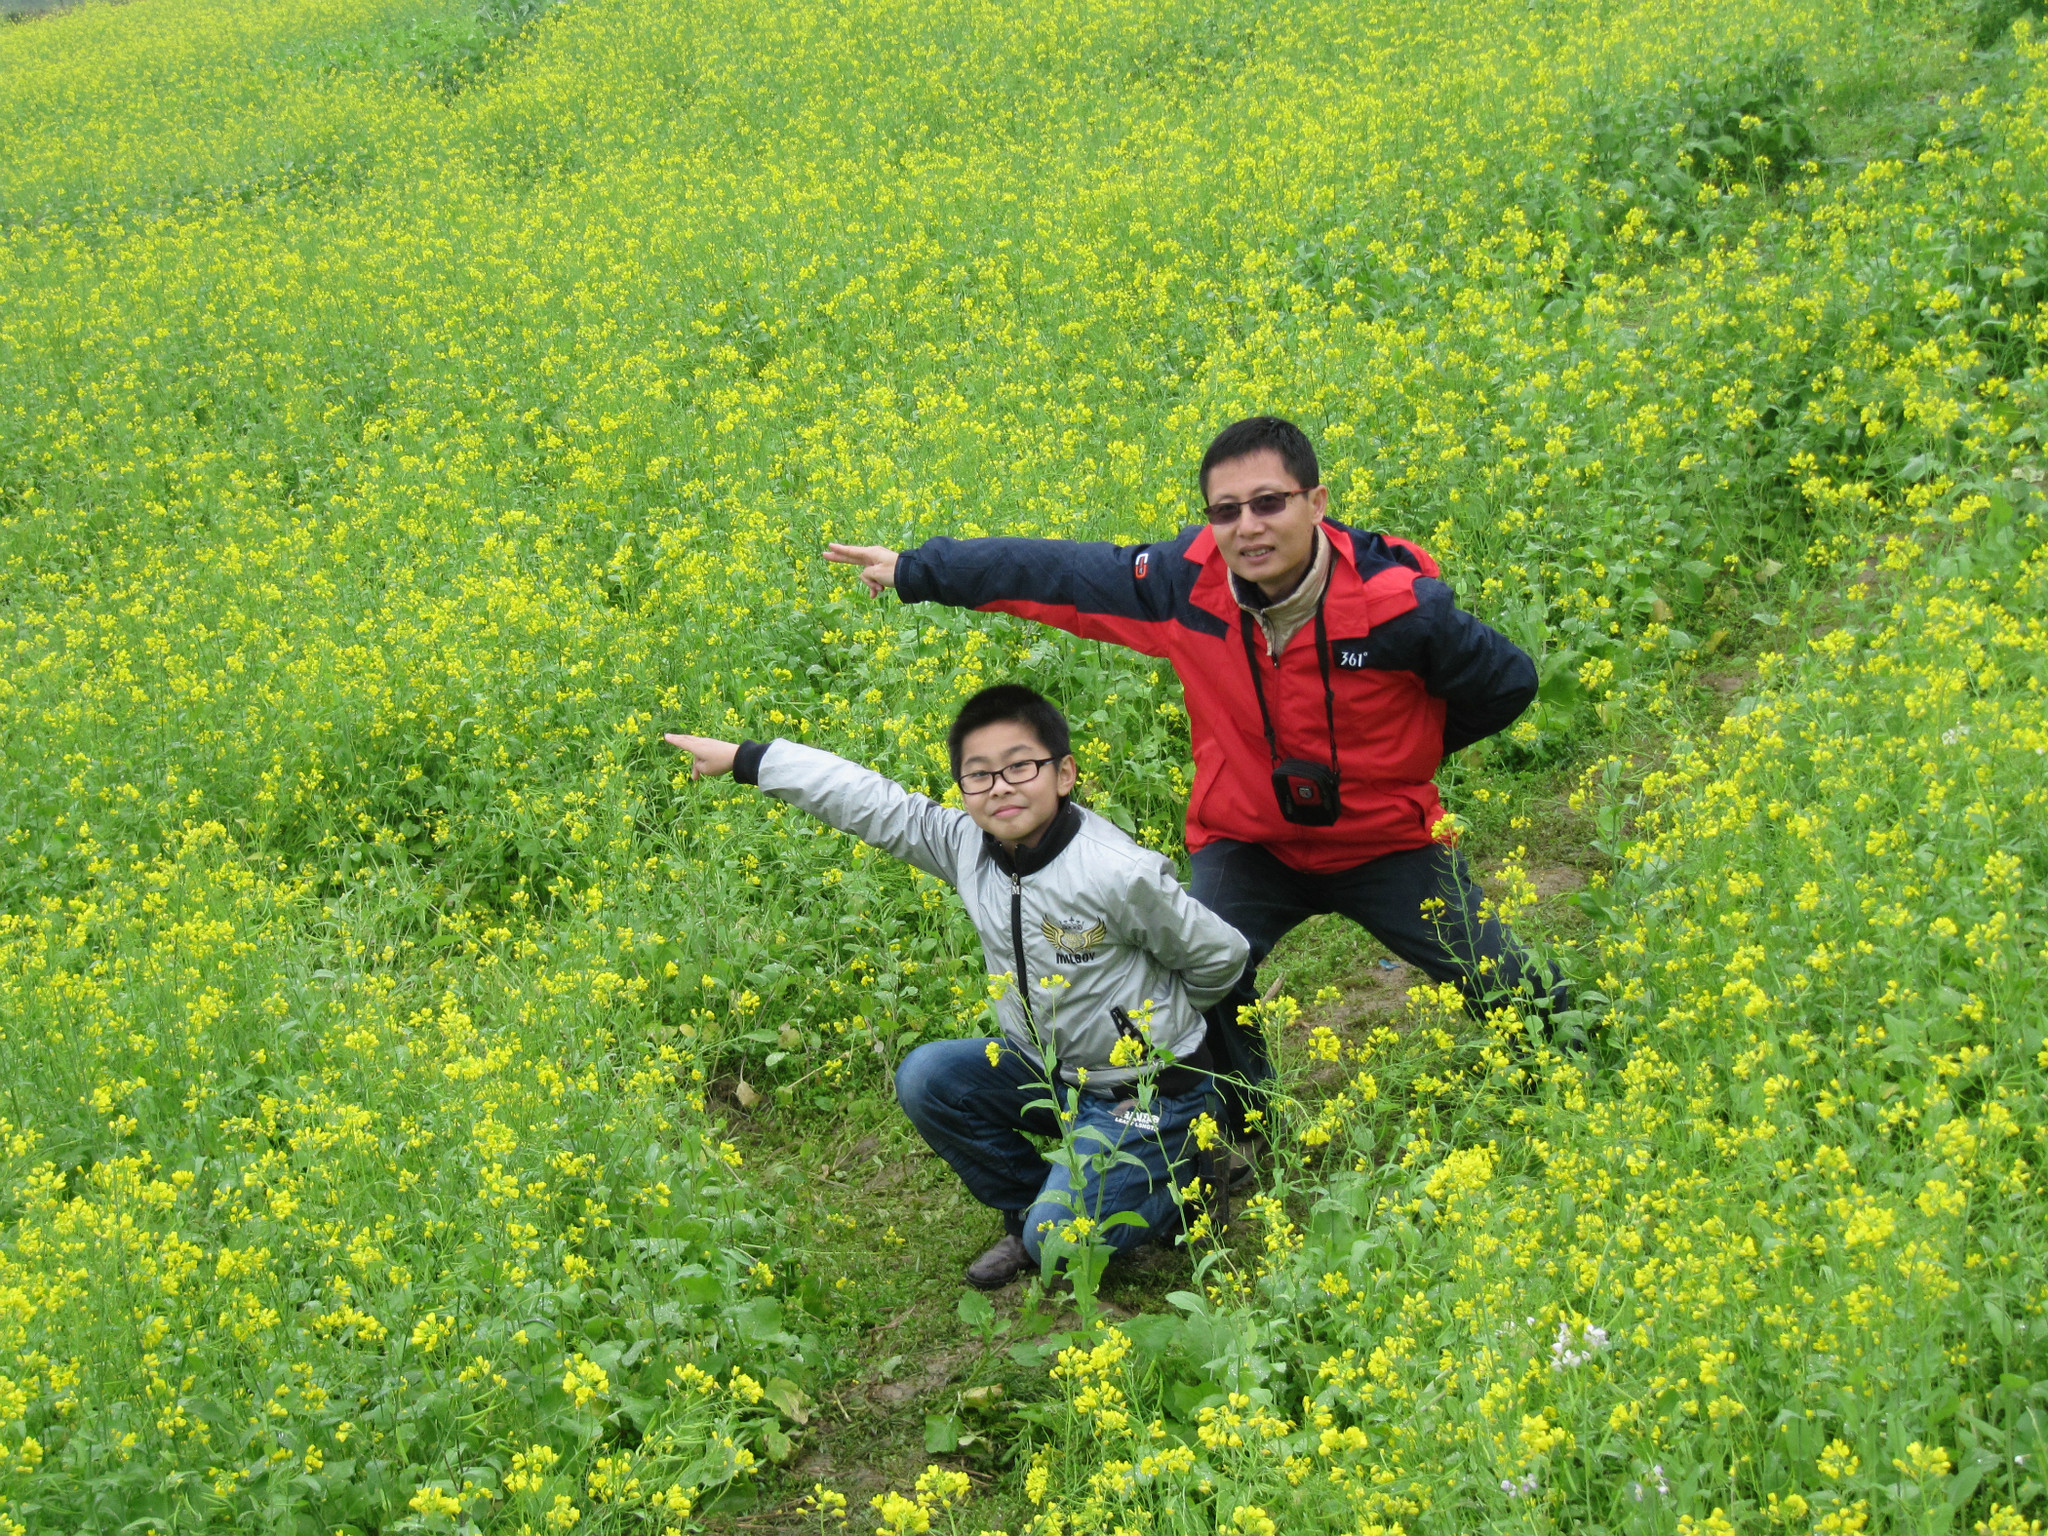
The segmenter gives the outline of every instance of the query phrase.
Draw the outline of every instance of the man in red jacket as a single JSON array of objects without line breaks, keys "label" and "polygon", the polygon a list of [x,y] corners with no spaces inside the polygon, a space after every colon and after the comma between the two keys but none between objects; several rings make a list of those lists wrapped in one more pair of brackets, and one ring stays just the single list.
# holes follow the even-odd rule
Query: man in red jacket
[{"label": "man in red jacket", "polygon": [[1432,557],[1411,542],[1331,523],[1314,447],[1294,424],[1258,416],[1230,425],[1209,445],[1198,474],[1208,521],[1162,543],[1130,547],[1056,540],[934,538],[909,551],[831,544],[826,559],[855,565],[873,593],[893,586],[900,599],[1011,613],[1170,660],[1184,687],[1196,773],[1186,824],[1195,896],[1249,938],[1252,957],[1234,995],[1212,1018],[1211,1045],[1221,1068],[1250,1085],[1271,1074],[1261,1041],[1235,1024],[1236,1008],[1256,998],[1255,969],[1284,933],[1314,914],[1341,912],[1434,980],[1454,982],[1475,1008],[1519,994],[1546,1010],[1564,1003],[1554,977],[1530,974],[1526,953],[1490,915],[1461,855],[1435,839],[1443,813],[1433,777],[1444,756],[1510,725],[1536,695],[1536,668],[1520,647],[1458,608]]}]

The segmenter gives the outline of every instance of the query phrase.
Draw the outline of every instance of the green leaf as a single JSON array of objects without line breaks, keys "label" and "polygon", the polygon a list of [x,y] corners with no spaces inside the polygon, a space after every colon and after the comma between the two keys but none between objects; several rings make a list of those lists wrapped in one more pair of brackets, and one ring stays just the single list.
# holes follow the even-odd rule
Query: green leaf
[{"label": "green leaf", "polygon": [[2010,1318],[1996,1300],[1986,1299],[1983,1305],[1984,1317],[2001,1347],[2010,1349],[2013,1333]]},{"label": "green leaf", "polygon": [[1186,1324],[1178,1315],[1167,1313],[1139,1314],[1118,1327],[1130,1339],[1141,1357],[1148,1361],[1155,1360],[1183,1336]]},{"label": "green leaf", "polygon": [[683,1276],[676,1287],[689,1302],[699,1305],[714,1304],[723,1299],[724,1293],[723,1284],[719,1277],[706,1273]]},{"label": "green leaf", "polygon": [[799,1425],[807,1425],[809,1418],[808,1400],[799,1387],[784,1378],[776,1377],[770,1379],[765,1388],[766,1397],[792,1421]]},{"label": "green leaf", "polygon": [[727,1309],[727,1315],[734,1323],[742,1338],[751,1343],[760,1344],[772,1342],[783,1332],[783,1305],[776,1297],[759,1297]]},{"label": "green leaf", "polygon": [[956,1415],[926,1415],[924,1430],[924,1444],[927,1452],[933,1454],[944,1454],[956,1451],[960,1444],[960,1424]]},{"label": "green leaf", "polygon": [[619,1401],[621,1407],[634,1425],[644,1433],[650,1429],[667,1403],[666,1397],[655,1395],[641,1395],[628,1392],[620,1394]]},{"label": "green leaf", "polygon": [[979,1291],[968,1291],[963,1293],[957,1305],[957,1312],[963,1324],[979,1330],[988,1328],[994,1321],[994,1307],[988,1297]]},{"label": "green leaf", "polygon": [[698,1513],[707,1516],[715,1514],[726,1515],[742,1513],[753,1508],[758,1500],[758,1490],[751,1481],[730,1484],[701,1506]]}]

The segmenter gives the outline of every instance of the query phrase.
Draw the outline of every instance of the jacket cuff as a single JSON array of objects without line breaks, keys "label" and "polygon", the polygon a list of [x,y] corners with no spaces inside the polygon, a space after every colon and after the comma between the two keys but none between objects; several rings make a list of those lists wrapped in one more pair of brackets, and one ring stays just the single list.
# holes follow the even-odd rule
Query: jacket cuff
[{"label": "jacket cuff", "polygon": [[758,787],[761,763],[769,744],[748,740],[740,744],[735,755],[732,771],[735,782]]},{"label": "jacket cuff", "polygon": [[895,574],[894,590],[901,603],[916,603],[932,600],[928,580],[915,549],[899,554]]}]

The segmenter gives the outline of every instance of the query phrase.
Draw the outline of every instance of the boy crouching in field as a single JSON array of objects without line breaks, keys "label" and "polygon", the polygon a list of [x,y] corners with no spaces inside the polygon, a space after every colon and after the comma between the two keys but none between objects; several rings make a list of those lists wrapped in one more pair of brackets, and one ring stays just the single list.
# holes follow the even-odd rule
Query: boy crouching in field
[{"label": "boy crouching in field", "polygon": [[[967,700],[948,733],[949,755],[966,810],[952,810],[836,755],[787,741],[732,743],[676,733],[664,740],[692,755],[698,778],[726,772],[955,886],[979,933],[991,976],[1018,978],[995,1003],[1002,1038],[928,1041],[906,1057],[895,1078],[899,1102],[930,1147],[951,1165],[977,1200],[1003,1214],[1007,1232],[965,1272],[969,1284],[997,1289],[1040,1260],[1044,1238],[1082,1214],[1099,1225],[1114,1212],[1134,1212],[1144,1224],[1110,1226],[1102,1236],[1121,1251],[1172,1228],[1176,1185],[1192,1179],[1191,1124],[1214,1107],[1202,1012],[1229,994],[1248,956],[1247,940],[1184,892],[1169,861],[1069,799],[1077,776],[1066,719],[1046,699],[1023,685],[998,685]],[[1048,1046],[1062,1087],[1080,1089],[1072,1131],[1079,1154],[1122,1152],[1088,1189],[1073,1190],[1070,1167],[1048,1162],[1024,1133],[1058,1135],[1046,1088]],[[1133,1087],[1146,1074],[1155,1080],[1149,1111],[1140,1111]],[[1150,1038],[1149,1060],[1119,1039],[1138,1034],[1141,1020]]]}]

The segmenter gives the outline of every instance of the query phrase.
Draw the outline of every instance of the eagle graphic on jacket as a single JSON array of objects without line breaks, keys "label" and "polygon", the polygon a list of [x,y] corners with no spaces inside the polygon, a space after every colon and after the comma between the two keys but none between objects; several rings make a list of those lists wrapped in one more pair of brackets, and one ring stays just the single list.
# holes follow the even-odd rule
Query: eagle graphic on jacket
[{"label": "eagle graphic on jacket", "polygon": [[1106,939],[1106,925],[1097,922],[1085,928],[1078,925],[1063,925],[1048,917],[1041,920],[1041,930],[1044,936],[1055,948],[1057,962],[1061,964],[1079,964],[1094,960],[1096,948]]}]

